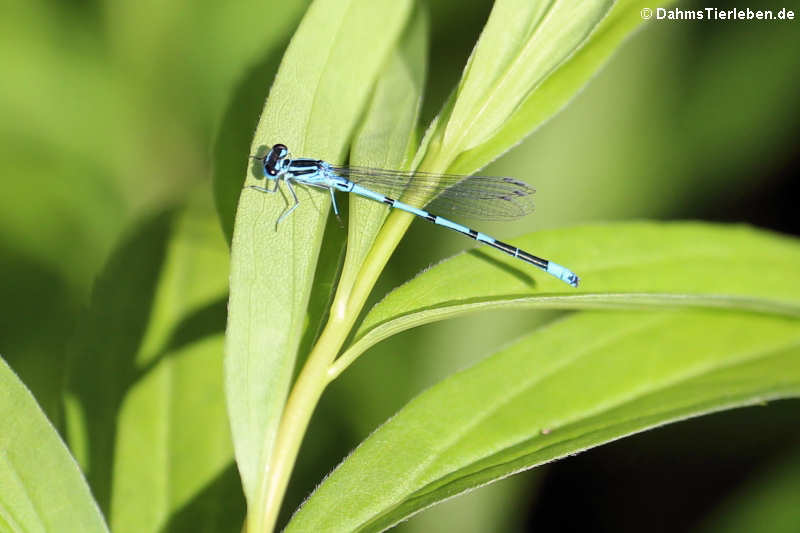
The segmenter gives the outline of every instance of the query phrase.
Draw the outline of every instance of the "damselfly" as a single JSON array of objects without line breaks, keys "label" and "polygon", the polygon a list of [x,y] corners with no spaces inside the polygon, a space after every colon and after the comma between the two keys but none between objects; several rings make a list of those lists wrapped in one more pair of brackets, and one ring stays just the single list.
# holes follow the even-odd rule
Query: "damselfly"
[{"label": "damselfly", "polygon": [[[401,171],[351,166],[336,166],[321,160],[306,158],[292,158],[286,146],[276,143],[264,157],[250,156],[262,162],[263,177],[274,182],[273,188],[254,186],[249,188],[268,193],[276,193],[282,179],[294,199],[294,204],[278,218],[276,226],[296,209],[299,202],[293,183],[329,190],[334,213],[339,215],[334,191],[349,192],[413,214],[433,223],[456,231],[533,265],[574,287],[578,287],[579,279],[575,273],[557,263],[532,255],[518,248],[423,209],[430,202],[431,209],[474,218],[493,220],[516,218],[530,213],[533,208],[531,197],[534,191],[528,184],[509,177],[470,176]],[[402,194],[403,202],[390,197]]]}]

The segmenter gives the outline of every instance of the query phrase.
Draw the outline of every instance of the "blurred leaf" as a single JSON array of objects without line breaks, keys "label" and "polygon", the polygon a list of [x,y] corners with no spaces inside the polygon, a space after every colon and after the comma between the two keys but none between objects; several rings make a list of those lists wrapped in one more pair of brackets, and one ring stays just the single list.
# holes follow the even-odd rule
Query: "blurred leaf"
[{"label": "blurred leaf", "polygon": [[0,530],[7,531],[67,532],[86,533],[108,531],[101,514],[77,465],[56,431],[47,419],[28,390],[1,358],[0,360]]},{"label": "blurred leaf", "polygon": [[389,336],[416,326],[480,310],[519,308],[627,308],[702,307],[754,311],[800,317],[800,282],[795,274],[800,267],[800,244],[795,240],[744,226],[734,227],[695,223],[622,223],[535,233],[513,241],[518,247],[558,259],[561,264],[568,265],[581,276],[581,286],[575,290],[546,274],[511,257],[480,249],[448,259],[394,290],[368,313],[356,334],[354,343],[335,365],[339,371],[372,345]]},{"label": "blurred leaf", "polygon": [[[328,210],[328,193],[298,188],[301,205],[276,232],[275,221],[289,205],[281,194],[269,195],[245,189],[239,201],[233,239],[225,370],[228,407],[237,460],[248,502],[254,507],[257,528],[266,470],[294,366],[297,348],[304,327],[310,289]],[[339,163],[345,154],[349,138],[368,99],[374,81],[403,28],[411,6],[409,1],[398,2],[357,0],[345,4],[332,0],[317,0],[310,7],[286,51],[256,131],[251,154],[264,153],[264,147],[281,141],[297,156],[312,156]],[[253,174],[263,179],[256,167]]]},{"label": "blurred leaf", "polygon": [[232,463],[232,452],[223,395],[222,370],[223,337],[221,333],[169,351],[128,390],[119,412],[114,464],[110,522],[113,531],[123,533],[186,531],[201,532],[240,532],[243,514],[229,515],[223,505],[243,500],[242,490],[234,485],[229,493],[219,495],[214,505],[208,505],[185,517],[179,530],[164,527],[174,514],[188,504]]},{"label": "blurred leaf", "polygon": [[[377,81],[364,121],[354,136],[350,159],[351,165],[390,169],[408,169],[412,162],[417,140],[417,127],[426,71],[426,57],[428,45],[428,15],[425,9],[418,7],[398,46],[392,53],[385,68]],[[349,201],[349,227],[345,265],[340,286],[347,289],[351,287],[389,211],[388,207],[372,200],[350,194]]]},{"label": "blurred leaf", "polygon": [[[0,21],[0,77],[9,80],[0,103],[0,173],[5,194],[0,195],[0,241],[6,241],[47,268],[64,276],[83,301],[88,296],[94,275],[100,270],[116,239],[139,218],[184,198],[209,171],[208,142],[234,86],[247,68],[259,62],[261,54],[279,53],[309,0],[288,0],[266,3],[254,0],[222,4],[176,1],[164,6],[156,3],[83,2],[69,6],[59,2],[9,2]],[[248,142],[267,85],[263,82],[257,105],[238,126],[248,137],[238,145],[238,190]],[[269,31],[265,31],[265,12],[269,17]]]},{"label": "blurred leaf", "polygon": [[[131,3],[104,2],[102,14],[108,49],[112,51],[115,61],[125,66],[128,78],[144,81],[147,89],[156,93],[162,102],[169,105],[171,112],[181,117],[182,121],[204,131],[217,127],[220,112],[231,95],[231,90],[245,71],[264,57],[282,49],[298,22],[310,0],[284,0],[277,2],[246,0],[225,4],[210,2],[198,4],[189,0],[175,0],[168,5],[155,4],[151,2]],[[255,123],[252,116],[247,129],[251,129]],[[194,98],[184,98],[190,92]],[[258,106],[263,104],[263,93]],[[239,148],[245,150],[246,142]]]},{"label": "blurred leaf", "polygon": [[374,433],[328,477],[295,516],[286,531],[379,531],[430,505],[464,491],[522,470],[649,428],[706,413],[800,394],[800,328],[796,319],[744,313],[704,311],[658,312],[586,312],[543,327],[470,369],[450,377],[417,397]]},{"label": "blurred leaf", "polygon": [[[765,161],[782,157],[784,151],[796,152],[796,139],[793,135],[800,115],[800,103],[793,97],[792,82],[800,73],[800,64],[796,59],[800,53],[800,41],[796,25],[785,22],[749,28],[738,25],[725,26],[725,32],[703,33],[702,45],[683,51],[682,55],[691,58],[683,73],[689,80],[683,82],[684,91],[675,91],[670,117],[675,122],[664,127],[668,132],[678,132],[675,149],[688,158],[688,165],[704,178],[693,180],[693,185],[715,190],[721,186],[727,190],[732,178],[742,173],[742,165],[753,166],[753,171],[743,175],[754,181],[764,177]],[[785,7],[792,5],[797,17],[800,2],[794,0]],[[690,33],[683,38],[691,46],[694,35]],[[772,51],[766,57],[759,49]],[[731,46],[732,42],[738,43],[734,50]],[[749,76],[740,75],[744,70]]]},{"label": "blurred leaf", "polygon": [[773,465],[764,472],[758,474],[739,488],[708,517],[704,521],[703,525],[695,530],[704,533],[742,533],[756,531],[763,533],[794,533],[800,520],[800,511],[797,504],[800,491],[800,454],[796,453]]},{"label": "blurred leaf", "polygon": [[127,390],[139,378],[140,370],[136,366],[136,356],[150,318],[150,312],[175,213],[162,213],[144,222],[119,244],[96,281],[88,311],[76,320],[76,333],[68,352],[66,424],[69,445],[84,471],[101,509],[109,516],[117,418]]},{"label": "blurred leaf", "polygon": [[[110,510],[110,521],[115,531],[161,531],[170,515],[194,497],[231,462],[232,453],[223,398],[222,371],[222,331],[224,326],[228,252],[206,187],[184,211],[157,216],[117,250],[96,285],[90,310],[80,325],[72,351],[67,417],[71,445],[85,469],[102,508]],[[198,515],[199,524],[209,519],[209,515]],[[227,497],[240,498],[235,492]]]},{"label": "blurred leaf", "polygon": [[235,463],[231,460],[227,468],[211,481],[191,500],[171,515],[169,523],[161,530],[165,532],[184,532],[188,533],[203,532],[212,533],[241,531],[241,517],[245,516],[245,501],[242,492],[241,483]]},{"label": "blurred leaf", "polygon": [[0,306],[0,352],[6,357],[6,361],[30,390],[51,422],[59,431],[63,431],[63,388],[66,350],[65,346],[72,333],[73,321],[81,307],[61,276],[18,250],[7,248],[0,243],[0,278],[7,281],[0,284],[0,301],[14,304]]}]

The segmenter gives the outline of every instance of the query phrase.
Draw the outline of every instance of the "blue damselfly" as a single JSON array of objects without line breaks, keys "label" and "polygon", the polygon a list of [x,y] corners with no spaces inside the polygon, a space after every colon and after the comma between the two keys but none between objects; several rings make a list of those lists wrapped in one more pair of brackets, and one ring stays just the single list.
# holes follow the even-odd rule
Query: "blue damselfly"
[{"label": "blue damselfly", "polygon": [[[282,179],[294,199],[294,204],[279,217],[277,225],[298,207],[299,203],[293,183],[329,190],[334,213],[338,216],[338,208],[335,197],[335,191],[352,193],[413,214],[433,223],[456,231],[533,265],[574,287],[578,287],[579,279],[575,273],[556,263],[533,255],[518,248],[423,209],[429,204],[431,209],[463,216],[491,220],[509,219],[526,215],[533,210],[532,197],[533,189],[530,185],[510,177],[472,176],[403,171],[351,166],[336,166],[321,160],[306,158],[292,158],[286,146],[276,143],[264,157],[250,156],[261,161],[263,177],[274,182],[273,188],[253,186],[249,188],[268,193],[276,193]],[[402,195],[403,202],[390,197]]]}]

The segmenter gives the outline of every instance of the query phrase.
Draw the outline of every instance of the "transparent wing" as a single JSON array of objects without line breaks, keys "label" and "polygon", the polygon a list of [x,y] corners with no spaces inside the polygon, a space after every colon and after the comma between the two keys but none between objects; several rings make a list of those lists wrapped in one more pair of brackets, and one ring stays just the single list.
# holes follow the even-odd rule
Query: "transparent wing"
[{"label": "transparent wing", "polygon": [[533,211],[533,198],[534,188],[526,183],[510,177],[484,176],[480,175],[470,176],[421,172],[412,172],[355,166],[353,167],[332,167],[336,173],[362,186],[395,199],[400,199],[416,207],[425,208],[438,215],[450,215],[487,220],[501,220],[521,217]]}]

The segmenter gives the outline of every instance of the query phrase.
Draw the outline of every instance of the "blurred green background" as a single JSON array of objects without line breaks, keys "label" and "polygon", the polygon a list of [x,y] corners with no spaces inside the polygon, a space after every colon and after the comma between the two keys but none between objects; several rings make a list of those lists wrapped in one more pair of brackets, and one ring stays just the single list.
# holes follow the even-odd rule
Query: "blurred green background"
[{"label": "blurred green background", "polygon": [[[93,282],[116,247],[154,217],[184,203],[196,190],[216,191],[220,206],[235,196],[247,170],[248,147],[260,111],[284,49],[305,8],[307,1],[135,2],[39,0],[7,3],[0,18],[0,177],[0,353],[28,385],[56,427],[65,432],[63,391],[70,343],[90,301]],[[488,224],[484,230],[504,239],[542,228],[641,217],[665,219],[692,218],[750,223],[797,235],[800,109],[796,86],[800,76],[800,22],[715,21],[690,22],[654,21],[644,25],[564,111],[487,169],[488,173],[514,175],[537,187],[537,214],[512,224]],[[397,528],[404,531],[499,531],[542,530],[671,531],[690,527],[723,528],[725,509],[753,507],[753,523],[780,525],[786,514],[774,512],[788,489],[799,493],[797,401],[783,401],[767,409],[753,408],[702,418],[624,440],[489,486],[425,512]],[[498,312],[409,331],[377,346],[330,388],[313,420],[288,497],[287,513],[345,454],[418,391],[478,359],[547,317],[540,312]],[[423,113],[426,121],[433,116],[454,84],[489,12],[492,3],[429,0],[432,22],[429,81]],[[382,277],[375,298],[430,264],[470,245],[458,236],[415,223]],[[754,2],[736,7],[800,10],[798,1],[776,4]],[[204,335],[224,330],[224,320],[200,326]],[[230,231],[231,213],[223,209],[219,228]],[[682,1],[681,8],[702,9],[706,4]]]}]

